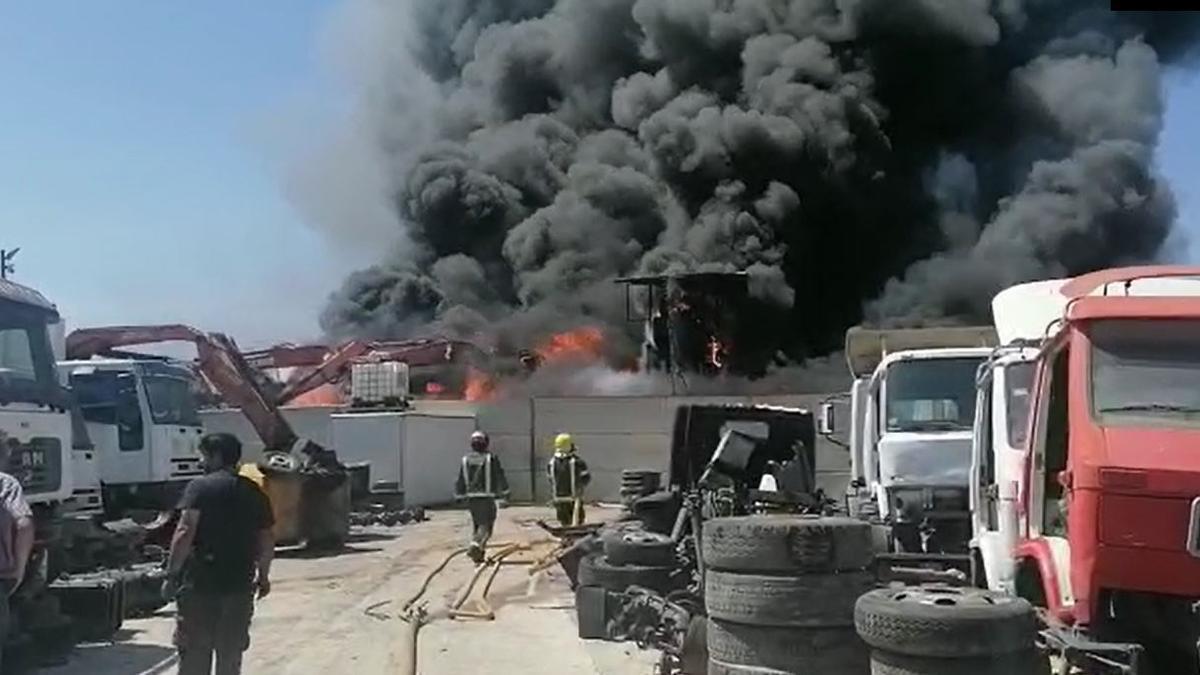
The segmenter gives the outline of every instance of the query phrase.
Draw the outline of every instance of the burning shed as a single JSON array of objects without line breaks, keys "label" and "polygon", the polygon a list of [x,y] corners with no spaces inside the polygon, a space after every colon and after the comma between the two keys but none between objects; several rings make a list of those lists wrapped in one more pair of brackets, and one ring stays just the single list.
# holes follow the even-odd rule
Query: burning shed
[{"label": "burning shed", "polygon": [[[743,350],[744,332],[741,309],[746,306],[748,298],[748,275],[744,273],[701,272],[695,273],[626,277],[615,280],[626,286],[626,318],[644,323],[644,335],[640,368],[646,371],[701,374],[711,376],[725,374],[752,375],[761,368],[751,350]],[[635,288],[642,289],[641,297],[635,298]]]}]

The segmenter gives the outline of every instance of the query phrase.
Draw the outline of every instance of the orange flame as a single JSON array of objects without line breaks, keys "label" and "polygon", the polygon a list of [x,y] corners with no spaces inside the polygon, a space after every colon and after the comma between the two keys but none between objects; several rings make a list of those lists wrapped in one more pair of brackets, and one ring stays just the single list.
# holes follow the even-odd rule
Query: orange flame
[{"label": "orange flame", "polygon": [[536,354],[543,363],[549,363],[576,360],[593,361],[598,360],[602,357],[604,342],[603,332],[599,328],[585,326],[573,330],[555,334],[535,349]]},{"label": "orange flame", "polygon": [[467,370],[466,385],[464,391],[464,399],[468,401],[482,401],[489,400],[494,397],[495,391],[495,385],[486,373],[469,366]]}]

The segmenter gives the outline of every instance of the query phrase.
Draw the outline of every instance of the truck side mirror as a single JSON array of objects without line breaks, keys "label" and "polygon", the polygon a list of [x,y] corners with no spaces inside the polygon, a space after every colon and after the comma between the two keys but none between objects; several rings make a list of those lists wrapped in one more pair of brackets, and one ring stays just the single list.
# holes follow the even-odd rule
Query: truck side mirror
[{"label": "truck side mirror", "polygon": [[831,403],[822,403],[820,407],[818,423],[818,431],[823,435],[832,435],[836,431],[834,405]]}]

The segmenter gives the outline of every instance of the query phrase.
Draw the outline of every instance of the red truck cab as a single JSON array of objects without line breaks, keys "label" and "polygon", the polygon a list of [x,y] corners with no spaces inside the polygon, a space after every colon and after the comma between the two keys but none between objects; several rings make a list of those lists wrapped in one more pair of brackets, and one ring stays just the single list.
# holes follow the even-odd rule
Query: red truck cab
[{"label": "red truck cab", "polygon": [[1167,649],[1194,661],[1198,631],[1194,608],[1200,599],[1200,267],[1157,266],[1113,269],[1077,277],[1062,287],[1065,311],[1049,330],[1037,360],[1026,472],[1020,503],[1022,540],[1017,549],[1017,591],[1048,608],[1051,620],[1098,639],[1142,644],[1149,651]]}]

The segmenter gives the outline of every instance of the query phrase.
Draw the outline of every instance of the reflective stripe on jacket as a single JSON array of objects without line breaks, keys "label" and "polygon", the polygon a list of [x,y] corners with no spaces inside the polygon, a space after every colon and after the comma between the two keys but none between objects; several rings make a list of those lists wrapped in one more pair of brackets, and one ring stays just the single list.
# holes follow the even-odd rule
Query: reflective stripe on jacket
[{"label": "reflective stripe on jacket", "polygon": [[551,488],[552,498],[556,501],[572,501],[582,496],[583,489],[590,483],[590,473],[586,462],[575,455],[567,456],[556,455],[551,458],[548,467],[548,471]]},{"label": "reflective stripe on jacket", "polygon": [[499,498],[507,495],[509,488],[500,461],[489,452],[466,454],[462,459],[456,482],[455,493],[461,497],[474,498]]}]

